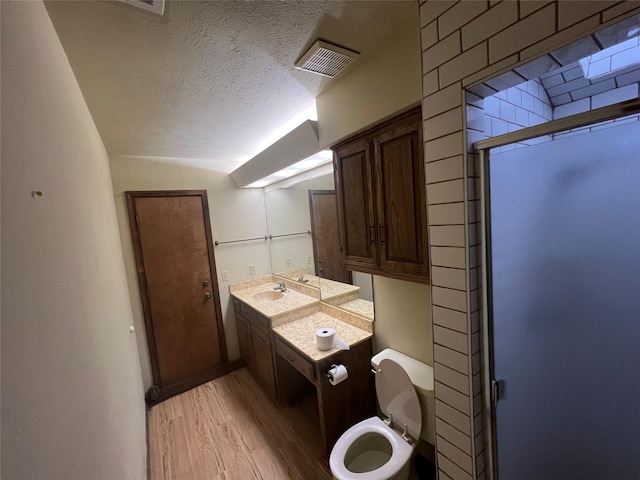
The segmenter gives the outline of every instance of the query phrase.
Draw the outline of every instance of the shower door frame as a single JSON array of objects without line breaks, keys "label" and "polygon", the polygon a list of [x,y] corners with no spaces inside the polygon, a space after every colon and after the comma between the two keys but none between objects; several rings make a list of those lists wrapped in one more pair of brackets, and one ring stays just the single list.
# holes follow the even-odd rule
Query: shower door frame
[{"label": "shower door frame", "polygon": [[484,423],[485,443],[489,452],[486,456],[487,479],[498,480],[496,425],[496,406],[499,399],[499,392],[494,374],[493,353],[493,320],[491,300],[491,273],[490,236],[491,230],[490,219],[489,150],[498,147],[593,124],[626,116],[640,113],[640,97],[613,105],[603,107],[513,132],[479,141],[474,144],[474,155],[478,155],[479,159],[481,192],[481,209],[482,267],[481,271],[482,287],[482,311],[483,333],[482,338]]}]

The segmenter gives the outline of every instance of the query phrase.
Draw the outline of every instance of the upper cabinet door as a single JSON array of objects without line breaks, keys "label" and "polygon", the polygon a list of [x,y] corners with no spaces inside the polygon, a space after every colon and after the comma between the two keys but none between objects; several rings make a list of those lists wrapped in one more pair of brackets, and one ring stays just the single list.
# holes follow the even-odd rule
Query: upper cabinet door
[{"label": "upper cabinet door", "polygon": [[341,146],[335,150],[336,189],[338,196],[342,244],[344,255],[344,264],[347,269],[359,270],[363,267],[373,267],[377,264],[376,235],[376,224],[372,186],[372,176],[371,149],[370,143],[365,137]]},{"label": "upper cabinet door", "polygon": [[375,173],[375,188],[377,195],[377,237],[380,269],[395,274],[428,275],[428,247],[426,225],[426,191],[422,145],[421,114],[418,112],[387,127],[373,138]]}]

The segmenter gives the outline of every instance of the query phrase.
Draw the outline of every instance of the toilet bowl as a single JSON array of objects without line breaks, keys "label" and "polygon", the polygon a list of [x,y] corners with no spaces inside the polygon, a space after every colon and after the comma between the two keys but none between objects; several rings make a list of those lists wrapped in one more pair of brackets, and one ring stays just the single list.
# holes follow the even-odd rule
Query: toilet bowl
[{"label": "toilet bowl", "polygon": [[378,417],[371,417],[353,426],[342,435],[335,445],[330,456],[330,468],[335,479],[342,480],[358,480],[362,479],[371,480],[383,480],[408,478],[410,461],[413,450],[412,446],[382,420]]},{"label": "toilet bowl", "polygon": [[406,371],[397,361],[408,359],[414,377],[418,371],[421,378],[432,376],[432,368],[392,350],[386,349],[371,360],[375,373],[376,393],[380,409],[384,418],[372,417],[362,421],[348,429],[338,440],[331,451],[329,462],[333,478],[339,480],[406,480],[410,476],[413,453],[423,426],[421,406],[415,387]]}]

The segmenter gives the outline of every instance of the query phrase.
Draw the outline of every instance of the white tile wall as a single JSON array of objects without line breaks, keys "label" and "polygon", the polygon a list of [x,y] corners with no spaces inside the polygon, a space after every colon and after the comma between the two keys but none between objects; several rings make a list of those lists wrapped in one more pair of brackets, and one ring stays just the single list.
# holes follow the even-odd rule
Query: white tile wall
[{"label": "white tile wall", "polygon": [[438,313],[437,324],[434,320],[434,324],[453,330],[457,331],[466,335],[469,330],[468,318],[465,312],[460,312],[435,305],[433,311]]},{"label": "white tile wall", "polygon": [[[462,247],[439,247],[433,245],[430,238],[431,249],[430,247],[430,256],[432,265],[437,265],[455,268],[465,268],[466,264],[465,249]],[[461,232],[465,232],[463,228]]]},{"label": "white tile wall", "polygon": [[463,225],[465,221],[464,212],[464,202],[460,202],[456,203],[431,205],[428,208],[428,215],[431,225],[448,225],[453,223],[457,223]]},{"label": "white tile wall", "polygon": [[555,33],[555,5],[549,5],[514,24],[510,27],[490,38],[489,43],[489,54],[491,63],[499,60],[520,50],[545,38]]},{"label": "white tile wall", "polygon": [[[453,111],[463,106],[463,86],[474,87],[472,92],[482,97],[495,94],[499,84],[514,87],[523,76],[504,72],[555,50],[594,31],[604,22],[640,12],[638,2],[545,1],[455,2],[420,0],[423,53],[423,115],[425,122],[425,159],[427,163],[427,183],[441,186],[431,190],[428,200],[436,225],[430,222],[431,265],[437,269],[432,282],[435,371],[436,422],[438,474],[440,479],[487,479],[482,421],[478,421],[482,406],[480,367],[480,328],[478,319],[479,295],[477,276],[479,257],[477,225],[459,225],[460,213],[456,206],[449,211],[438,207],[447,199],[468,202],[479,197],[474,181],[462,193],[463,198],[459,200],[460,183],[456,179],[464,181],[477,173],[472,161],[467,171],[466,136],[461,133]],[[512,129],[551,118],[550,103],[535,104],[540,92],[540,86],[531,84],[517,94],[499,96],[498,100],[508,102],[504,110]],[[484,134],[485,122],[478,119],[477,112],[464,109],[461,113],[469,116],[476,134]],[[448,275],[437,267],[462,268],[469,279],[463,289],[458,274]],[[481,108],[483,102],[476,96],[468,95],[469,103]],[[478,83],[500,74],[492,87]],[[526,70],[520,70],[525,79],[530,78]],[[534,69],[551,60],[544,58]],[[438,42],[434,43],[434,32],[438,30]],[[639,83],[633,77],[626,84]],[[473,377],[465,376],[468,371],[475,373]],[[455,387],[468,391],[468,396]],[[466,53],[475,48],[474,55]],[[505,127],[496,122],[497,128]]]},{"label": "white tile wall", "polygon": [[427,183],[435,183],[448,180],[459,179],[464,176],[463,171],[464,170],[462,162],[463,160],[461,155],[455,157],[427,163],[426,168],[426,175]]},{"label": "white tile wall", "polygon": [[444,365],[465,375],[469,375],[468,361],[467,356],[451,349],[438,345],[434,345],[434,361],[442,365]]},{"label": "white tile wall", "polygon": [[437,399],[435,403],[436,416],[460,431],[469,435],[471,434],[471,429],[468,421],[468,417],[459,411],[447,404]]},{"label": "white tile wall", "polygon": [[462,28],[461,32],[462,38],[462,47],[466,49],[483,41],[514,23],[518,17],[518,7],[517,2],[501,2],[486,12],[476,18],[471,22]]}]

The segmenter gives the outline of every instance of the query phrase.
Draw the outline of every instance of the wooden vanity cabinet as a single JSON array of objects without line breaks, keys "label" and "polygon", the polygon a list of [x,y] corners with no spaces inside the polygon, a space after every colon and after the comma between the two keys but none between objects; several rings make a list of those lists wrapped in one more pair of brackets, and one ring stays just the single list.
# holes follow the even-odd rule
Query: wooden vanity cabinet
[{"label": "wooden vanity cabinet", "polygon": [[421,111],[418,107],[340,144],[334,148],[334,167],[344,260],[346,269],[426,283],[429,281],[428,258],[426,188],[423,153]]},{"label": "wooden vanity cabinet", "polygon": [[[346,430],[357,423],[376,414],[376,400],[374,380],[370,364],[372,353],[372,339],[370,338],[352,346],[349,350],[337,352],[317,362],[310,361],[292,345],[276,336],[276,367],[279,386],[280,400],[286,404],[293,404],[309,392],[309,386],[313,386],[317,397],[320,433],[326,454],[329,455],[335,443]],[[327,373],[334,364],[344,365],[349,373],[349,378],[338,385],[331,385]]]},{"label": "wooden vanity cabinet", "polygon": [[253,360],[253,349],[251,341],[251,328],[247,319],[246,319],[236,311],[236,323],[240,355],[248,367],[253,368],[254,361]]},{"label": "wooden vanity cabinet", "polygon": [[234,298],[233,302],[241,357],[252,371],[254,375],[264,386],[275,399],[277,394],[274,370],[274,359],[269,326],[269,320]]}]

